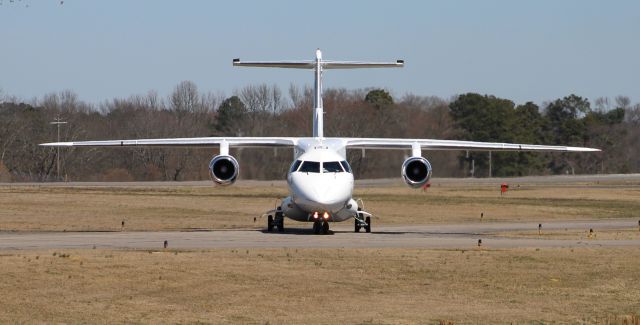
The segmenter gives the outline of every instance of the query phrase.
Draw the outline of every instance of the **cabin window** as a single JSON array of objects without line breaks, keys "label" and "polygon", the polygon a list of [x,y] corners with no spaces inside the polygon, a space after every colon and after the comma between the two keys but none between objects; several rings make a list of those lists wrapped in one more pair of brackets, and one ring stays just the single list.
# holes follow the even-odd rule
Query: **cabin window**
[{"label": "cabin window", "polygon": [[297,171],[300,166],[302,162],[301,160],[296,160],[293,164],[290,170],[290,172],[294,172]]},{"label": "cabin window", "polygon": [[319,173],[320,171],[320,162],[312,161],[304,161],[301,166],[299,170],[299,172],[315,173]]},{"label": "cabin window", "polygon": [[349,165],[346,160],[342,161],[340,163],[346,172],[351,173],[352,173],[351,167]]},{"label": "cabin window", "polygon": [[339,162],[338,161],[335,161],[331,162],[323,162],[323,173],[334,173],[343,172],[343,170]]}]

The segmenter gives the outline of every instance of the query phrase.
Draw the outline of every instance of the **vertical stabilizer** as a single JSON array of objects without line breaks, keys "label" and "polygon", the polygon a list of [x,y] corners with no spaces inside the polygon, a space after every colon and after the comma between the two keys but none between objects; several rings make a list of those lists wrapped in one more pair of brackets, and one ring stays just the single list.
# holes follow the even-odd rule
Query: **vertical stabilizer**
[{"label": "vertical stabilizer", "polygon": [[323,138],[323,115],[324,117],[322,98],[322,53],[320,49],[316,49],[316,59],[314,73],[315,77],[314,88],[314,106],[313,110],[314,114],[313,123],[313,137],[318,138]]}]

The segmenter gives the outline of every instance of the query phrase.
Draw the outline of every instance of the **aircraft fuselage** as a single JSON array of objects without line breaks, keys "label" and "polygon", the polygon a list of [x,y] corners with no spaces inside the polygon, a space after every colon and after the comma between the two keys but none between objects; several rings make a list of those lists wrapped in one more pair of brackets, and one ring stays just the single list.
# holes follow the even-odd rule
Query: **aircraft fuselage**
[{"label": "aircraft fuselage", "polygon": [[301,140],[295,150],[295,157],[287,176],[287,182],[290,196],[284,199],[281,206],[285,217],[300,221],[315,221],[319,219],[331,221],[343,221],[353,217],[356,213],[358,205],[352,198],[354,179],[351,169],[346,159],[346,151],[344,145],[336,139],[307,138]]}]

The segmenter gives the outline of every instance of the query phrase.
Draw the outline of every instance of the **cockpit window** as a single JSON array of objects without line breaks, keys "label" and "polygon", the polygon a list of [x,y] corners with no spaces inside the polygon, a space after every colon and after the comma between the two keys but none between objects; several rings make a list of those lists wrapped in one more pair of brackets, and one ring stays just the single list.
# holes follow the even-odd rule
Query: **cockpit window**
[{"label": "cockpit window", "polygon": [[297,171],[300,166],[302,162],[301,160],[296,160],[293,164],[290,170],[290,172],[294,172]]},{"label": "cockpit window", "polygon": [[302,165],[299,170],[299,172],[305,172],[310,173],[308,172],[315,173],[319,173],[320,171],[320,164],[319,162],[311,161],[304,161],[302,164]]},{"label": "cockpit window", "polygon": [[342,161],[340,163],[346,172],[351,173],[352,173],[352,171],[349,165],[346,160]]},{"label": "cockpit window", "polygon": [[338,161],[335,161],[331,162],[323,162],[323,173],[332,173],[343,172],[343,170],[339,162]]}]

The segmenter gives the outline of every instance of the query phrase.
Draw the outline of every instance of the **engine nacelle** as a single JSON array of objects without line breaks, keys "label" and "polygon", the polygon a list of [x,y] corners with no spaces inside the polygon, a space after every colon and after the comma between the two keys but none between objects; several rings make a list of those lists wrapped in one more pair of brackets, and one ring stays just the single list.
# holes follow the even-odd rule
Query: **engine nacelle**
[{"label": "engine nacelle", "polygon": [[234,157],[227,155],[219,155],[213,157],[209,164],[209,170],[210,176],[214,182],[220,185],[229,185],[233,184],[236,180],[239,172],[239,165],[237,161]]},{"label": "engine nacelle", "polygon": [[411,157],[406,159],[403,163],[402,168],[402,176],[404,180],[407,185],[413,188],[418,188],[425,185],[429,180],[432,174],[432,170],[431,165],[428,160],[422,157]]}]

